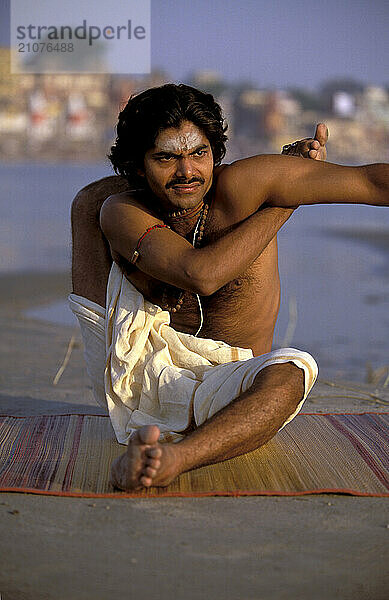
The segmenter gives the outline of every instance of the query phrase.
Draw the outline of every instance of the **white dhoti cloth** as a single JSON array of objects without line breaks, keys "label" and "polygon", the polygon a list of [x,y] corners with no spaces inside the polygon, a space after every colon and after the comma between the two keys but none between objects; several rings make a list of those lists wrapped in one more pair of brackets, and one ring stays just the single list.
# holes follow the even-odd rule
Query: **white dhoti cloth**
[{"label": "white dhoti cloth", "polygon": [[114,262],[110,274],[107,289],[106,309],[83,297],[71,293],[69,300],[72,311],[78,317],[85,347],[85,358],[96,401],[108,410],[118,443],[126,444],[133,433],[142,425],[157,424],[161,431],[161,441],[178,441],[191,422],[193,416],[197,427],[227,405],[250,387],[259,371],[272,364],[291,362],[304,371],[304,396],[296,410],[286,421],[283,426],[290,422],[299,411],[317,376],[317,364],[309,354],[292,348],[285,348],[255,357],[250,349],[231,347],[223,342],[200,338],[176,331],[170,325],[170,314],[147,300],[123,275],[118,266]]}]

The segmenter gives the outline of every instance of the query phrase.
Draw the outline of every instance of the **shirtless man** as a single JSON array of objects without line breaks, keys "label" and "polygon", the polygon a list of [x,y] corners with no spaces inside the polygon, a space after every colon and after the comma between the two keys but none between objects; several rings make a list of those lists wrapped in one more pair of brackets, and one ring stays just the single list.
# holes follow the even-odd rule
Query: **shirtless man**
[{"label": "shirtless man", "polygon": [[[251,348],[256,356],[270,351],[280,298],[276,233],[298,205],[341,202],[389,205],[389,169],[387,165],[346,167],[290,156],[266,155],[253,157],[222,166],[225,139],[221,111],[211,97],[186,86],[169,85],[144,92],[130,101],[119,117],[118,136],[110,157],[115,169],[128,180],[143,181],[135,190],[124,190],[127,181],[117,180],[115,189],[108,190],[107,180],[87,187],[75,200],[72,211],[73,235],[73,292],[104,306],[107,282],[112,260],[118,263],[127,277],[146,299],[171,311],[171,325],[178,331],[195,334],[199,327],[199,310],[195,294],[201,295],[204,317],[200,337],[222,340],[230,345]],[[199,427],[192,427],[180,443],[158,443],[160,432],[155,425],[140,428],[130,441],[127,451],[112,464],[112,484],[122,489],[135,489],[142,486],[166,486],[180,474],[191,469],[228,459],[253,450],[270,440],[296,408],[303,395],[303,373],[293,363],[267,366],[258,373],[251,387]],[[320,141],[307,140],[302,153],[317,159],[324,154],[325,132],[322,126],[317,133]],[[201,247],[195,249],[190,241],[204,203],[209,206]],[[139,244],[140,239],[149,228],[155,226]]]}]

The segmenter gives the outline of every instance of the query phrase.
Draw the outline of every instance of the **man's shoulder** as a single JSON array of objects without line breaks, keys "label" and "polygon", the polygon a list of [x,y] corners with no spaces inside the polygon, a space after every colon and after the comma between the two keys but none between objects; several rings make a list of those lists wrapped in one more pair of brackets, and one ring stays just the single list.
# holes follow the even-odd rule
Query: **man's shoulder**
[{"label": "man's shoulder", "polygon": [[238,160],[226,165],[221,165],[222,169],[217,174],[215,178],[215,202],[219,205],[222,210],[241,210],[243,214],[252,214],[265,201],[271,182],[276,178],[280,155],[257,155]]},{"label": "man's shoulder", "polygon": [[124,177],[116,175],[108,176],[92,182],[84,187],[78,192],[77,196],[82,197],[93,196],[94,198],[101,197],[107,198],[107,197],[116,193],[119,193],[127,189],[129,189],[129,185],[127,181]]},{"label": "man's shoulder", "polygon": [[221,182],[241,173],[245,174],[249,171],[255,169],[255,170],[262,169],[266,171],[276,169],[277,167],[283,159],[282,155],[272,154],[260,154],[240,159],[227,164],[223,164],[215,168],[215,174]]},{"label": "man's shoulder", "polygon": [[94,216],[99,213],[100,209],[106,198],[114,194],[119,193],[128,188],[128,183],[125,178],[118,176],[110,176],[94,181],[81,189],[74,197],[72,205],[72,211],[80,211],[85,214]]}]

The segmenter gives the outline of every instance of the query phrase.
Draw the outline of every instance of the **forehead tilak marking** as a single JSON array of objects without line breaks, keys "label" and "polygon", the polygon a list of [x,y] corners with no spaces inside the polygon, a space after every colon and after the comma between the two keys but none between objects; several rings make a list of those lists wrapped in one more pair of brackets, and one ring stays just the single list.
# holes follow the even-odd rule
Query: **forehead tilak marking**
[{"label": "forehead tilak marking", "polygon": [[171,134],[165,138],[162,142],[159,142],[157,146],[160,151],[172,152],[173,153],[187,152],[205,143],[200,133],[194,132],[189,132],[184,134]]}]

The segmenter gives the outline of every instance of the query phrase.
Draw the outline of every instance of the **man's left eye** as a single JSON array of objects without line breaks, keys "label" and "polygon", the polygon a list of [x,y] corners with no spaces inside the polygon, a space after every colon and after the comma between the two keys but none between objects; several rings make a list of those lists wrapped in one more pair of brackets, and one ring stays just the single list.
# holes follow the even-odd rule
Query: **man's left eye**
[{"label": "man's left eye", "polygon": [[195,152],[194,155],[195,156],[202,156],[206,154],[206,150],[199,150]]}]

